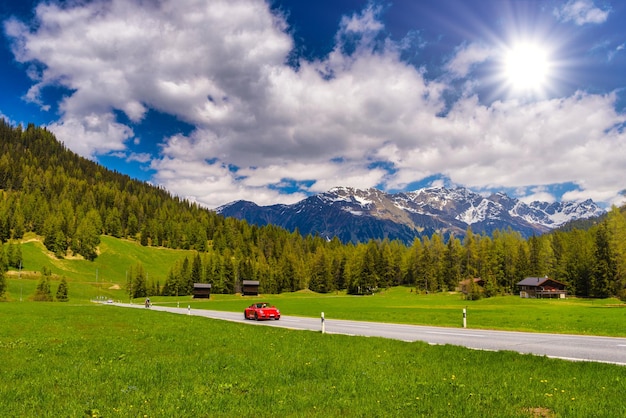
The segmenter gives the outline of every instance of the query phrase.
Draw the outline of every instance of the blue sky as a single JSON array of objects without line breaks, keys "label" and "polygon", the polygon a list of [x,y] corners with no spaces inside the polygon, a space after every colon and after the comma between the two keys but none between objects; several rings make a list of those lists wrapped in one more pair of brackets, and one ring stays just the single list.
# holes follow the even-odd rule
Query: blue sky
[{"label": "blue sky", "polygon": [[110,168],[150,182],[211,208],[242,198],[262,204],[290,203],[337,186],[407,191],[427,186],[466,186],[477,192],[504,191],[523,200],[583,200],[589,198],[606,205],[624,203],[626,156],[626,4],[616,0],[439,0],[367,1],[345,0],[86,0],[56,1],[4,0],[0,5],[2,35],[0,47],[0,116],[17,125],[31,122],[48,127],[67,147]]}]

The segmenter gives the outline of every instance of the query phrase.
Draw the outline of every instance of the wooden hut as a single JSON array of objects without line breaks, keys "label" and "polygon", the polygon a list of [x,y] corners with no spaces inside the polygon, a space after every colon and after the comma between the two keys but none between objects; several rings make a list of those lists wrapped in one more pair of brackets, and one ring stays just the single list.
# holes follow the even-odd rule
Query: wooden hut
[{"label": "wooden hut", "polygon": [[259,281],[249,280],[243,280],[242,287],[242,295],[245,296],[258,296],[259,292]]},{"label": "wooden hut", "polygon": [[203,283],[194,283],[193,292],[193,298],[204,298],[209,299],[210,297],[211,289],[212,285],[211,284]]}]

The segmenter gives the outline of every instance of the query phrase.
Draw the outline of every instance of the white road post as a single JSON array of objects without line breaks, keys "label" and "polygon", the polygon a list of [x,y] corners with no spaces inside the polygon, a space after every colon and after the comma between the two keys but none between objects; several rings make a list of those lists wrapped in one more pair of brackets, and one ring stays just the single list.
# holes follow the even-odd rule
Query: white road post
[{"label": "white road post", "polygon": [[467,309],[465,308],[463,308],[463,328],[467,328]]},{"label": "white road post", "polygon": [[188,315],[191,315],[191,309],[189,304],[188,307]]},{"label": "white road post", "polygon": [[322,334],[326,333],[325,332],[325,321],[324,312],[322,312],[321,315],[321,326]]}]

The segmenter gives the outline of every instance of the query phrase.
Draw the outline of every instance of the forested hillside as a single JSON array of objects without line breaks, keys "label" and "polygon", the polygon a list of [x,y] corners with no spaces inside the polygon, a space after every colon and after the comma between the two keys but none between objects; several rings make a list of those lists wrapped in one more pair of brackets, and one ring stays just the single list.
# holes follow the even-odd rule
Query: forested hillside
[{"label": "forested hillside", "polygon": [[[319,292],[346,290],[351,293],[367,293],[383,287],[398,285],[415,286],[417,290],[439,291],[452,290],[465,278],[480,277],[486,281],[484,296],[516,291],[515,284],[527,276],[548,276],[568,284],[568,292],[582,296],[625,296],[626,274],[626,218],[616,207],[599,223],[585,230],[577,229],[524,239],[515,230],[497,231],[491,236],[479,235],[468,229],[463,241],[453,237],[446,241],[437,234],[416,241],[410,246],[389,240],[343,245],[336,239],[330,240],[288,232],[275,226],[256,227],[232,218],[225,218],[175,196],[162,189],[106,169],[69,151],[48,130],[30,125],[26,129],[11,126],[0,119],[0,190],[0,239],[3,243],[0,262],[2,272],[20,261],[19,241],[27,231],[42,236],[46,248],[59,258],[77,254],[88,260],[96,259],[101,234],[135,240],[143,245],[197,250],[196,256],[184,260],[172,267],[163,286],[158,288],[145,277],[140,269],[135,269],[128,287],[136,297],[152,293],[169,295],[189,293],[195,281],[212,283],[214,292],[232,293],[239,291],[242,279],[259,280],[263,294],[308,289]],[[0,295],[5,288],[0,279]]]}]

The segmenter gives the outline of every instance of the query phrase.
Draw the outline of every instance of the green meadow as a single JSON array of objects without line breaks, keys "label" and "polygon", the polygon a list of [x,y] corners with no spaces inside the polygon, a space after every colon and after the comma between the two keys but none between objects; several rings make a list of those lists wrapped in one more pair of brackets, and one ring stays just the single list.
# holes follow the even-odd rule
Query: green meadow
[{"label": "green meadow", "polygon": [[127,309],[104,304],[81,305],[49,302],[0,303],[0,415],[15,417],[170,417],[234,417],[257,416],[294,417],[332,417],[349,416],[372,417],[625,417],[626,369],[621,366],[583,362],[571,362],[508,352],[484,352],[449,346],[432,346],[419,342],[410,343],[376,338],[361,338],[255,326],[141,309]]},{"label": "green meadow", "polygon": [[[100,256],[93,263],[82,260],[56,260],[46,255],[36,240],[23,245],[24,270],[8,274],[7,302],[0,303],[0,415],[15,417],[166,417],[240,417],[260,415],[282,417],[388,417],[626,417],[626,368],[616,365],[566,361],[509,352],[483,352],[458,347],[336,335],[255,326],[141,309],[128,309],[90,302],[96,298],[127,301],[125,272],[140,261],[149,275],[165,278],[170,266],[190,252],[144,248],[131,242],[103,237]],[[478,328],[625,336],[626,310],[618,300],[528,300],[513,296],[466,301],[457,293],[419,294],[410,288],[397,287],[369,296],[351,296],[341,293],[322,295],[307,291],[250,298],[234,295],[212,295],[210,300],[198,301],[188,297],[152,297],[155,304],[242,312],[252,301],[265,300],[277,305],[284,314],[332,318],[462,327],[462,310],[466,308],[468,328]],[[30,302],[43,266],[53,271],[52,294],[63,276],[69,283],[69,302]]]}]

